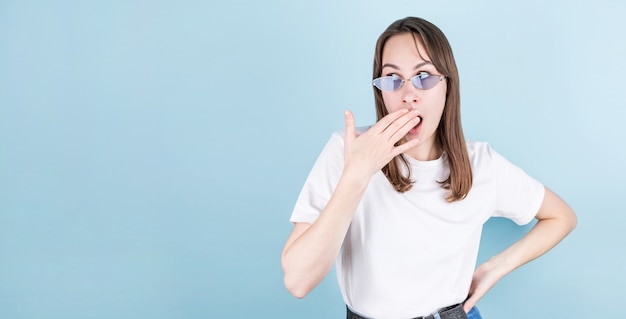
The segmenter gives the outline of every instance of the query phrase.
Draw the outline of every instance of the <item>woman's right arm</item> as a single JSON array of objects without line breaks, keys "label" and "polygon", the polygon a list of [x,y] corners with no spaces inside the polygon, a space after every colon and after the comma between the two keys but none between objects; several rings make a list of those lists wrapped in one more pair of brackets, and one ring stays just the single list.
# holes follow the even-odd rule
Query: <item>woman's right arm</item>
[{"label": "woman's right arm", "polygon": [[357,136],[354,124],[354,116],[347,110],[345,114],[346,132],[344,142],[344,169],[331,198],[314,223],[296,223],[283,249],[281,260],[284,272],[284,282],[287,289],[297,298],[303,298],[323,279],[330,270],[339,252],[357,207],[372,176],[395,156],[404,152],[419,142],[415,140],[396,146],[395,145],[404,135],[420,121],[416,113],[404,109],[389,114],[364,133]]}]

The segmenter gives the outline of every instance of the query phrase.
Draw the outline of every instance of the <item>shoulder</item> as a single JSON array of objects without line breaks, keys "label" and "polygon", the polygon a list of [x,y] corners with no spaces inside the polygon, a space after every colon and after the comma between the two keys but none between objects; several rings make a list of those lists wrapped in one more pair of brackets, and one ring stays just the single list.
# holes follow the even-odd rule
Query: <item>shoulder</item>
[{"label": "shoulder", "polygon": [[517,166],[491,147],[489,143],[485,142],[471,141],[466,142],[466,143],[472,168],[476,171],[485,170],[491,171],[517,169]]},{"label": "shoulder", "polygon": [[467,141],[466,144],[467,150],[471,161],[473,162],[476,160],[488,159],[493,158],[495,152],[487,142],[477,141]]},{"label": "shoulder", "polygon": [[470,141],[466,142],[468,153],[469,158],[472,166],[475,169],[485,168],[492,169],[496,167],[505,166],[509,165],[509,161],[491,147],[490,143],[479,141]]}]

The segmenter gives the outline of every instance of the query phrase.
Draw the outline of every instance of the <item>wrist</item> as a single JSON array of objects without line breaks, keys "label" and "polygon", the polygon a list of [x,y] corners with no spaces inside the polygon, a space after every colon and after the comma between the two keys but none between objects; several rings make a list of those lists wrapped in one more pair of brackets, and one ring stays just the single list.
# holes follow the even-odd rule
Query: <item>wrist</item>
[{"label": "wrist", "polygon": [[505,276],[515,268],[513,267],[512,269],[510,261],[506,256],[506,255],[501,253],[492,257],[483,265],[487,270],[498,278],[501,278]]},{"label": "wrist", "polygon": [[372,175],[371,174],[367,174],[355,169],[351,169],[346,167],[343,172],[340,179],[339,184],[345,185],[346,187],[355,191],[364,191],[367,186],[368,185]]}]

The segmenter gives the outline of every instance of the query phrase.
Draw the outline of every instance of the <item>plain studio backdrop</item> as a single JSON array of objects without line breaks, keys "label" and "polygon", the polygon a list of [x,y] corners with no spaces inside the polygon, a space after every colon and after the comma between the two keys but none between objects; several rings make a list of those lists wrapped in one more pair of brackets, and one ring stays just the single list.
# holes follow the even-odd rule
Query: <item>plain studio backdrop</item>
[{"label": "plain studio backdrop", "polygon": [[[438,25],[450,39],[460,69],[463,124],[467,140],[487,141],[503,155],[562,196],[577,212],[580,224],[572,234],[545,256],[519,269],[498,283],[479,304],[485,318],[564,318],[619,317],[623,312],[625,213],[623,207],[626,154],[624,144],[626,45],[624,38],[626,5],[623,1],[235,1],[4,1],[0,1],[0,318],[343,318],[345,310],[333,271],[305,300],[294,299],[283,287],[279,253],[292,227],[288,218],[305,177],[332,132],[343,128],[343,109],[353,109],[358,126],[371,124],[375,119],[371,79],[374,44],[379,34],[394,20],[408,16],[420,16]],[[486,223],[478,262],[484,261],[529,231],[531,225],[519,227],[506,220],[494,219]]]}]

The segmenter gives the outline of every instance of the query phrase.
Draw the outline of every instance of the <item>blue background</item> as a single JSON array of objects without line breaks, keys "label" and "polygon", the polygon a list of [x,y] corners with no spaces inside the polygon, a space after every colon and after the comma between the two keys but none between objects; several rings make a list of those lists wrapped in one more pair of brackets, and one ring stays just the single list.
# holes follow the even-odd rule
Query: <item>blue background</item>
[{"label": "blue background", "polygon": [[[280,252],[291,229],[289,216],[305,176],[332,132],[343,127],[343,109],[353,109],[358,125],[369,125],[374,119],[371,74],[374,44],[379,34],[394,20],[410,15],[423,17],[438,25],[451,41],[460,71],[464,128],[467,139],[489,141],[494,148],[566,199],[579,215],[579,227],[551,252],[504,278],[479,304],[485,318],[584,318],[622,315],[625,263],[623,253],[625,216],[623,206],[626,154],[624,143],[626,44],[624,39],[626,4],[622,1],[324,1],[16,1],[0,0],[0,318],[343,318],[344,308],[333,272],[304,300],[293,299],[283,288]],[[518,227],[506,220],[491,220],[486,226],[479,258],[482,262],[523,235],[531,226]]]}]

